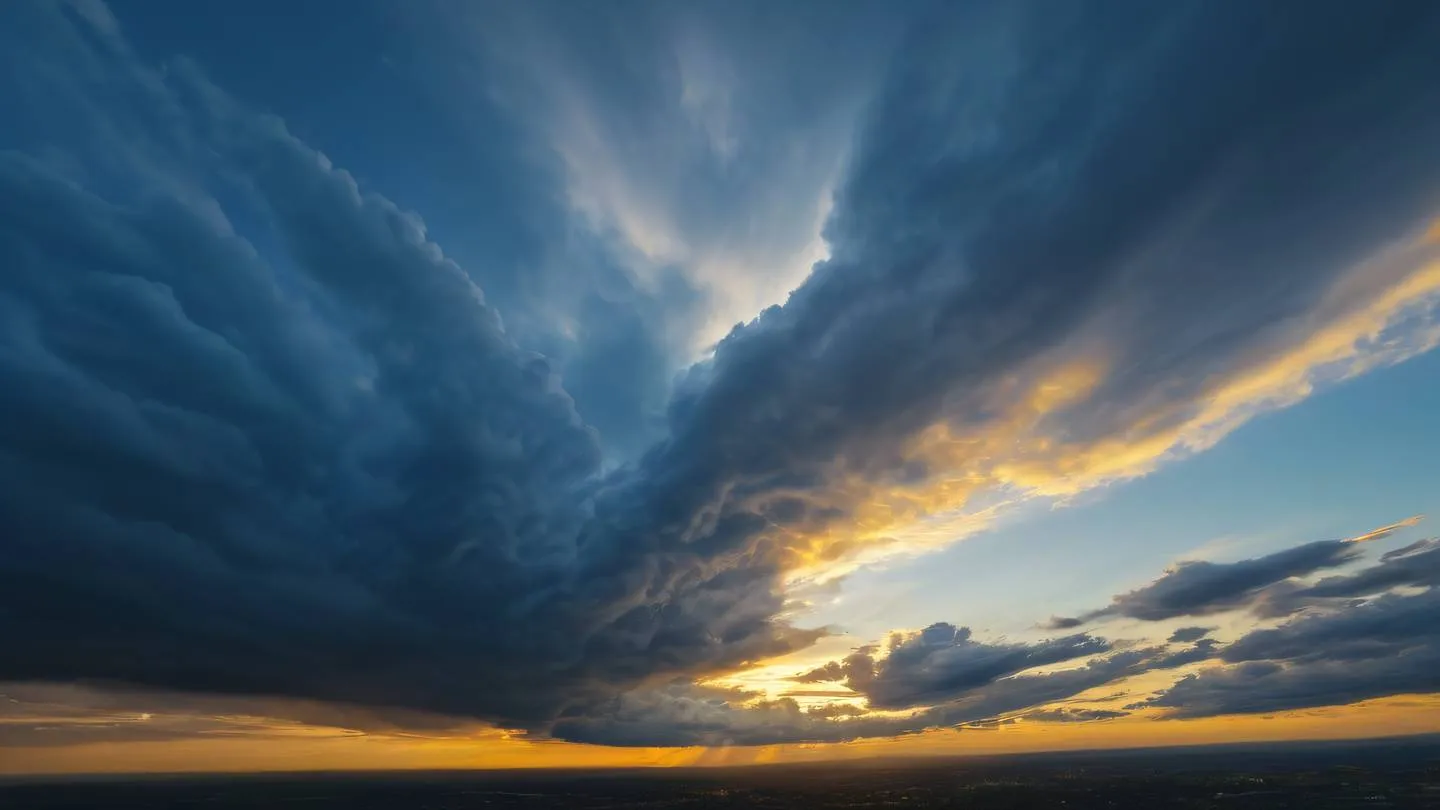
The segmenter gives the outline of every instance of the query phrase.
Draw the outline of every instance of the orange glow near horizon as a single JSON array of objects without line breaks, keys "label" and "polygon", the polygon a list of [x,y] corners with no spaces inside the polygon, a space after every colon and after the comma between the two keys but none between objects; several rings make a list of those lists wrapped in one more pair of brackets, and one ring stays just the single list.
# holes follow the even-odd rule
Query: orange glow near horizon
[{"label": "orange glow near horizon", "polygon": [[842,743],[718,748],[620,748],[518,739],[502,734],[486,734],[474,739],[423,739],[389,736],[243,739],[211,736],[169,741],[135,741],[5,749],[0,761],[0,774],[324,771],[330,770],[583,769],[670,767],[711,767],[851,760],[895,756],[977,756],[1036,752],[1199,745],[1223,743],[1365,738],[1440,732],[1440,695],[1394,697],[1350,705],[1261,716],[1223,717],[1189,720],[1160,720],[1142,714],[1115,721],[1068,724],[1021,722],[988,730],[936,730],[904,737]]}]

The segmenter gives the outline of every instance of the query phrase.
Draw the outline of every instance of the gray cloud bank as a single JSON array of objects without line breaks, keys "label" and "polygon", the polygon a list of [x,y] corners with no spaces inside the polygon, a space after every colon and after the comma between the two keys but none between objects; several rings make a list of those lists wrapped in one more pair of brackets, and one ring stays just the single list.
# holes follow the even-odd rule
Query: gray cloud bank
[{"label": "gray cloud bank", "polygon": [[1379,562],[1344,576],[1326,577],[1311,585],[1285,587],[1259,601],[1258,606],[1264,614],[1293,616],[1279,627],[1254,631],[1227,646],[1220,657],[1231,666],[1189,676],[1152,702],[1177,717],[1264,712],[1325,706],[1408,693],[1433,693],[1440,689],[1440,587],[1440,543],[1430,538],[1383,555]]},{"label": "gray cloud bank", "polygon": [[[1147,621],[1206,616],[1231,611],[1247,611],[1261,618],[1287,617],[1308,607],[1333,605],[1344,600],[1377,595],[1401,586],[1429,587],[1440,583],[1440,541],[1430,537],[1384,553],[1376,563],[1349,574],[1327,576],[1313,582],[1304,581],[1306,576],[1359,561],[1365,548],[1352,541],[1318,541],[1257,558],[1228,563],[1182,561],[1148,585],[1114,597],[1110,605],[1078,616],[1052,618],[1047,625],[1053,629],[1068,629],[1111,616]],[[1175,630],[1170,641],[1192,641],[1208,635],[1205,627],[1186,627]],[[1376,539],[1394,532],[1401,524],[1367,534],[1365,539]]]},{"label": "gray cloud bank", "polygon": [[[1305,575],[1356,559],[1365,547],[1351,543],[1341,560],[1319,549],[1333,549],[1335,541],[1308,544],[1260,558],[1229,564],[1192,563],[1172,569],[1150,586],[1117,597],[1105,612],[1151,621],[1235,611],[1247,612],[1261,619],[1282,619],[1278,626],[1253,630],[1217,650],[1219,665],[1186,676],[1157,696],[1129,708],[1161,707],[1170,718],[1271,712],[1337,705],[1369,699],[1440,690],[1440,589],[1440,543],[1431,537],[1381,554],[1378,560],[1346,573],[1307,579]],[[1189,627],[1174,631],[1171,642],[1190,641],[1216,649],[1205,628]],[[1201,565],[1201,575],[1188,573]]]},{"label": "gray cloud bank", "polygon": [[895,639],[881,660],[869,652],[862,651],[796,678],[802,682],[842,682],[850,689],[864,695],[872,707],[889,710],[905,709],[939,702],[955,694],[1028,669],[1065,662],[1109,651],[1111,647],[1104,640],[1081,634],[1030,644],[989,643],[972,640],[971,629],[938,622],[909,638]]},{"label": "gray cloud bank", "polygon": [[[304,698],[475,718],[560,737],[620,744],[838,739],[974,722],[1054,701],[1134,673],[1208,657],[1212,650],[1111,650],[1086,635],[1028,646],[980,644],[947,624],[878,662],[846,664],[845,677],[879,706],[921,709],[912,717],[822,718],[780,700],[757,714],[682,682],[804,647],[820,635],[785,622],[781,576],[799,554],[792,537],[846,521],[856,504],[826,493],[842,477],[907,487],[945,474],[896,450],[923,428],[942,422],[963,433],[1003,422],[1007,379],[1034,373],[1072,339],[1104,339],[1120,372],[1066,415],[1066,436],[1081,445],[1123,435],[1141,402],[1159,426],[1186,420],[1205,379],[1286,347],[1313,312],[1348,269],[1433,214],[1440,182],[1440,106],[1435,101],[1440,7],[1427,3],[1314,2],[1299,19],[1279,3],[1113,5],[921,5],[864,115],[826,232],[833,253],[788,300],[735,331],[677,384],[659,441],[623,468],[603,469],[601,443],[549,360],[519,344],[474,278],[431,239],[422,220],[369,189],[270,117],[237,102],[183,60],[147,68],[101,5],[35,2],[0,7],[0,106],[21,114],[0,136],[0,630],[0,681],[93,679],[182,691]],[[1317,571],[1345,552],[1319,544],[1297,554]],[[1020,670],[1104,652],[1081,667],[1028,676]]]},{"label": "gray cloud bank", "polygon": [[1389,594],[1358,605],[1297,618],[1277,628],[1254,631],[1225,648],[1221,658],[1230,665],[1187,676],[1146,705],[1166,708],[1167,716],[1180,718],[1228,714],[1248,714],[1329,706],[1396,695],[1433,693],[1440,689],[1440,634],[1436,620],[1440,615],[1440,592],[1432,589],[1417,595]]},{"label": "gray cloud bank", "polygon": [[[869,736],[887,736],[1022,718],[1035,722],[1085,722],[1120,718],[1138,710],[1159,709],[1162,720],[1274,712],[1340,705],[1369,699],[1440,691],[1440,579],[1435,576],[1440,547],[1432,538],[1407,545],[1345,575],[1328,576],[1309,584],[1293,578],[1246,590],[1248,601],[1226,596],[1225,606],[1285,620],[1277,626],[1253,630],[1227,645],[1208,637],[1209,627],[1181,627],[1172,633],[1166,646],[1136,647],[1082,634],[1030,643],[978,641],[968,629],[941,622],[916,633],[895,635],[883,649],[873,645],[793,677],[798,683],[842,686],[872,712],[861,716],[823,714],[803,709],[794,700],[758,701],[743,695],[697,694],[687,687],[636,694],[562,723],[563,734],[578,740],[615,745],[744,744],[814,740],[840,741]],[[1072,706],[1085,692],[1107,686],[1126,694],[1123,680],[1147,673],[1199,665],[1204,665],[1148,698],[1118,709]],[[1263,559],[1314,559],[1313,542]],[[1219,612],[1211,601],[1195,601],[1194,611],[1208,615]],[[1174,619],[1174,611],[1163,611],[1154,620]],[[1251,565],[1241,570],[1284,568]]]},{"label": "gray cloud bank", "polygon": [[[1173,652],[1159,647],[1123,650],[1065,669],[983,679],[972,675],[965,683],[943,691],[930,685],[924,692],[925,708],[907,712],[835,716],[819,708],[804,709],[793,699],[746,701],[746,696],[686,685],[665,690],[633,692],[583,715],[560,719],[555,733],[572,740],[609,745],[656,746],[693,745],[749,745],[794,742],[837,742],[863,738],[912,734],[936,728],[991,727],[1019,716],[1039,715],[1040,721],[1048,721],[1040,707],[1071,699],[1087,691],[1149,671],[1173,669],[1213,657],[1213,647],[1207,644]],[[1078,709],[1066,714],[1066,719],[1104,719],[1125,714],[1108,710],[1094,716]],[[893,665],[896,671],[916,665],[912,660]]]},{"label": "gray cloud bank", "polygon": [[1360,548],[1345,540],[1314,542],[1261,557],[1232,563],[1214,563],[1206,561],[1183,561],[1148,585],[1115,597],[1110,605],[1078,616],[1052,619],[1050,625],[1055,628],[1073,628],[1095,620],[1115,616],[1152,621],[1191,616],[1202,616],[1234,609],[1250,603],[1257,594],[1278,583],[1325,569],[1342,566],[1359,558]]}]

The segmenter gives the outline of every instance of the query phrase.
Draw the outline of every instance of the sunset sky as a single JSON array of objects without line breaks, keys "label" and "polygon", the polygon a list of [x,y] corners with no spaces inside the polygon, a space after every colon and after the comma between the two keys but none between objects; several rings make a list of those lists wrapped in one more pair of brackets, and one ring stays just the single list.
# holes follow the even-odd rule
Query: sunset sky
[{"label": "sunset sky", "polygon": [[738,2],[379,0],[16,0],[0,9],[0,773],[703,765],[1440,733],[1440,541],[1425,514],[1440,517],[1440,5],[1429,0]]}]

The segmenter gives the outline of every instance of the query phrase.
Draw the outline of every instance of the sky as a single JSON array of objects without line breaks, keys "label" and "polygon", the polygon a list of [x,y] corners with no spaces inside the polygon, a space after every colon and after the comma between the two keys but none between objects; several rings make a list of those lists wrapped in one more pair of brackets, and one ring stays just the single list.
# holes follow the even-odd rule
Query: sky
[{"label": "sky", "polygon": [[22,0],[0,10],[0,516],[0,773],[704,765],[1440,733],[1440,545],[1424,515],[1440,511],[1440,45],[1440,6],[1423,0],[1272,2],[637,2]]}]

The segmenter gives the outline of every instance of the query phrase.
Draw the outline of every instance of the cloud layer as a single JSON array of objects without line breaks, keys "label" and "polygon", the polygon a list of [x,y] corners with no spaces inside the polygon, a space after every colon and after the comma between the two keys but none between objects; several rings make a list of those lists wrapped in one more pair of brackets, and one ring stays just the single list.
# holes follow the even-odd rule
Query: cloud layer
[{"label": "cloud layer", "polygon": [[1298,618],[1276,628],[1253,631],[1225,648],[1221,658],[1230,665],[1187,676],[1146,705],[1164,707],[1167,716],[1179,718],[1231,714],[1251,714],[1329,706],[1394,695],[1433,693],[1440,690],[1440,641],[1435,619],[1440,613],[1440,591],[1430,589],[1415,595],[1390,594],[1357,605]]},{"label": "cloud layer", "polygon": [[[882,660],[838,665],[842,678],[874,706],[913,714],[841,718],[804,710],[792,701],[745,707],[692,682],[811,644],[823,631],[796,629],[786,611],[785,576],[895,541],[916,520],[956,510],[980,493],[1061,494],[1148,471],[1167,457],[1202,449],[1257,412],[1303,398],[1318,383],[1394,362],[1434,345],[1428,314],[1440,287],[1435,245],[1416,240],[1440,210],[1439,10],[1432,3],[1314,3],[1302,21],[1270,5],[1139,3],[1057,13],[1049,4],[925,5],[892,35],[867,35],[868,11],[821,16],[877,51],[868,64],[882,81],[852,96],[854,126],[805,169],[814,188],[844,153],[825,230],[830,253],[783,303],[738,327],[677,381],[657,429],[660,438],[623,466],[606,466],[605,435],[582,415],[559,363],[523,344],[471,274],[432,240],[424,223],[180,59],[152,68],[98,2],[7,4],[0,10],[0,100],[22,123],[0,135],[0,680],[92,679],[181,691],[303,698],[457,716],[568,738],[621,744],[846,739],[979,722],[1069,697],[1137,673],[1211,657],[1213,647],[1116,649],[1084,634],[1031,645],[974,642],[964,628],[937,623]],[[641,246],[641,231],[625,218],[635,209],[705,220],[704,196],[672,196],[714,178],[683,173],[652,197],[627,179],[649,152],[605,160],[564,150],[650,143],[604,119],[589,142],[556,145],[571,170],[620,165],[616,177],[569,177],[579,197]],[[753,158],[740,126],[785,107],[787,96],[743,115],[727,110],[720,66],[679,65],[680,84],[640,88],[692,112],[709,153],[684,141],[672,166]],[[1315,544],[1224,587],[1225,599],[1348,560],[1348,547]],[[591,396],[638,379],[601,359],[582,365]],[[626,93],[633,74],[578,89],[584,113]],[[650,257],[657,264],[704,263],[725,237]],[[758,173],[790,163],[767,152],[747,165]],[[801,40],[807,60],[833,46],[829,39]],[[608,401],[609,411],[640,410],[648,399]],[[805,99],[822,76],[783,89]],[[1417,567],[1429,548],[1385,563]],[[565,25],[604,28],[581,11]],[[646,320],[634,346],[655,344]]]},{"label": "cloud layer", "polygon": [[[929,681],[922,692],[897,696],[893,686],[846,680],[869,704],[863,711],[835,710],[825,706],[802,707],[792,697],[769,701],[750,694],[683,685],[661,690],[634,692],[582,715],[561,719],[554,732],[568,739],[608,745],[659,746],[692,745],[747,745],[795,742],[832,742],[910,734],[938,728],[962,729],[992,727],[1024,717],[1043,723],[1120,717],[1129,712],[1054,706],[1080,698],[1086,692],[1149,672],[1170,670],[1208,660],[1216,655],[1213,641],[1173,650],[1158,646],[1133,648],[1094,657],[1077,665],[1047,671],[1040,668],[1041,660],[1058,660],[1057,645],[1077,650],[1081,643],[1043,642],[1032,647],[1035,663],[1018,675],[997,666],[984,673],[971,666],[962,677],[949,677],[944,688]],[[884,658],[879,669],[897,673],[891,679],[925,679],[924,665],[915,661],[913,637],[892,646],[890,656],[900,655],[895,664]],[[1097,638],[1082,645],[1090,651],[1108,650],[1110,646]],[[1015,655],[1021,645],[1005,645]],[[808,680],[819,676],[809,672],[800,678]]]},{"label": "cloud layer", "polygon": [[985,643],[973,640],[971,629],[938,622],[911,636],[895,636],[883,659],[878,661],[870,652],[862,651],[796,678],[802,682],[843,682],[848,688],[864,695],[872,707],[895,710],[935,704],[957,694],[1023,671],[1107,652],[1111,648],[1104,640],[1085,635],[1076,635],[1030,644]]},{"label": "cloud layer", "polygon": [[[1046,625],[1052,629],[1068,629],[1115,616],[1149,622],[1208,615],[1245,609],[1263,618],[1287,617],[1309,605],[1333,604],[1337,600],[1375,595],[1400,586],[1427,587],[1440,583],[1440,547],[1434,539],[1421,540],[1383,554],[1379,563],[1352,574],[1326,577],[1316,582],[1302,582],[1307,576],[1353,563],[1361,558],[1364,549],[1358,543],[1383,538],[1420,522],[1422,515],[1370,531],[1353,539],[1313,542],[1260,557],[1233,562],[1182,561],[1146,586],[1115,596],[1110,605],[1073,617],[1054,617]],[[1207,635],[1206,627],[1177,628],[1170,641],[1190,641]]]},{"label": "cloud layer", "polygon": [[1102,618],[1119,616],[1147,621],[1155,621],[1183,617],[1198,617],[1234,609],[1248,603],[1268,587],[1289,579],[1344,565],[1358,558],[1360,549],[1348,541],[1318,541],[1257,558],[1231,563],[1216,563],[1205,561],[1183,561],[1148,585],[1115,597],[1110,605],[1078,616],[1052,619],[1051,626],[1057,628],[1075,627]]},{"label": "cloud layer", "polygon": [[[1195,647],[1215,651],[1220,665],[1189,674],[1151,699],[1134,704],[1131,709],[1159,707],[1167,718],[1263,713],[1331,706],[1394,695],[1435,693],[1440,687],[1436,664],[1440,659],[1440,638],[1435,629],[1440,612],[1440,543],[1431,537],[1391,550],[1347,573],[1316,577],[1318,571],[1359,561],[1362,547],[1349,540],[1310,543],[1260,558],[1233,563],[1190,563],[1173,569],[1147,587],[1116,597],[1111,607],[1089,614],[1094,618],[1116,615],[1148,622],[1229,612],[1245,613],[1280,624],[1253,629],[1224,646],[1207,637],[1206,627],[1182,627],[1171,633],[1170,642],[1196,641]],[[1414,518],[1362,535],[1360,540],[1374,540],[1419,522]],[[1347,547],[1339,558],[1323,550],[1335,548],[1337,543]],[[1202,565],[1201,574],[1188,573]]]},{"label": "cloud layer", "polygon": [[[1369,699],[1439,692],[1440,637],[1435,630],[1440,607],[1433,557],[1440,547],[1426,539],[1385,554],[1347,574],[1313,579],[1314,568],[1304,566],[1245,589],[1246,596],[1190,603],[1195,614],[1252,613],[1284,620],[1246,632],[1228,644],[1209,637],[1212,628],[1182,626],[1171,633],[1167,644],[1115,642],[1085,634],[1027,643],[978,641],[969,629],[941,622],[917,632],[895,634],[883,648],[874,644],[793,677],[798,683],[844,687],[823,695],[864,701],[863,710],[840,702],[841,711],[826,711],[826,705],[805,708],[792,699],[766,700],[755,694],[677,686],[662,691],[640,692],[562,722],[558,730],[570,738],[612,745],[719,745],[844,740],[1013,721],[1060,723],[1112,720],[1138,712],[1163,720],[1278,712],[1341,705]],[[1174,671],[1187,674],[1158,688],[1136,685],[1138,676]],[[1315,558],[1315,548],[1342,541],[1304,544],[1272,556],[1277,559]],[[1131,618],[1161,622],[1186,614],[1164,611]],[[1291,600],[1289,612],[1276,614],[1277,592]],[[1149,693],[1119,709],[1104,704]],[[1237,570],[1274,569],[1246,560]],[[1346,561],[1359,563],[1359,554],[1346,551]]]}]

